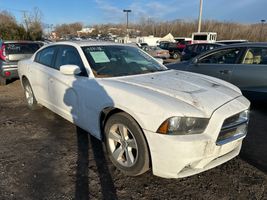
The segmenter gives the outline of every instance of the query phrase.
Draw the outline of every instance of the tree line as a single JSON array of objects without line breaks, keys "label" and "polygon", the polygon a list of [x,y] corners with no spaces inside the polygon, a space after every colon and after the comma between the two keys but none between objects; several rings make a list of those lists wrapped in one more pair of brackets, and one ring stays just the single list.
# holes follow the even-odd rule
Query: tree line
[{"label": "tree line", "polygon": [[[9,12],[5,11],[0,12],[0,37],[5,40],[16,40],[20,39],[35,40],[40,40],[44,32],[44,26],[42,26],[42,13],[37,7],[29,14],[24,16],[24,20],[23,23],[18,23],[15,18]],[[211,20],[206,20],[202,22],[202,32],[217,32],[218,35],[217,40],[236,39],[245,39],[251,41],[267,41],[267,25],[262,23],[250,24],[244,24],[232,22],[223,22]],[[162,37],[169,33],[175,36],[191,37],[192,32],[197,32],[198,21],[177,20],[167,21],[157,21],[157,20],[141,18],[138,23],[133,24],[129,24],[130,36],[144,36],[153,35],[156,37]],[[113,24],[103,24],[93,25],[94,31],[82,35],[86,37],[97,37],[99,34],[104,36],[110,33],[119,36],[125,36],[127,33],[125,24]],[[58,38],[70,35],[73,36],[77,36],[77,31],[82,30],[83,24],[79,22],[69,23],[59,24],[55,26],[53,32],[55,32]]]},{"label": "tree line", "polygon": [[23,22],[19,23],[16,19],[10,12],[6,11],[1,11],[0,14],[0,37],[4,40],[41,40],[43,35],[42,16],[41,12],[38,8],[34,8],[33,12],[28,13],[25,12],[23,18],[24,16]]},{"label": "tree line", "polygon": [[[211,20],[206,20],[202,22],[202,32],[217,32],[217,40],[223,40],[244,39],[257,42],[263,41],[267,41],[267,24],[255,23],[257,24],[244,24],[232,22],[222,22]],[[156,37],[162,37],[170,33],[175,37],[191,37],[193,32],[197,32],[198,23],[197,19],[196,21],[176,20],[159,22],[157,21],[151,20],[141,20],[138,24],[129,24],[130,33],[134,36],[144,36],[153,35]],[[109,31],[111,27],[117,28],[114,32],[122,37],[126,35],[126,24],[106,24],[104,25],[95,25],[96,30],[101,30],[102,33],[105,33]],[[140,30],[137,32],[134,30]]]},{"label": "tree line", "polygon": [[[217,40],[224,40],[243,39],[257,42],[263,41],[267,41],[267,24],[258,23],[254,24],[246,24],[231,22],[223,22],[211,20],[206,20],[202,22],[202,32],[217,32]],[[153,35],[156,37],[162,37],[170,33],[174,36],[191,37],[192,32],[197,32],[198,22],[197,21],[176,20],[170,21],[162,21],[162,22],[151,20],[153,19],[146,20],[144,19],[139,21],[139,23],[129,25],[130,36],[144,36]],[[83,36],[94,37],[100,34],[106,36],[109,32],[118,36],[125,36],[127,33],[125,24],[100,24],[91,26],[96,30]],[[68,34],[71,35],[77,35],[77,31],[83,27],[82,23],[77,22],[77,23],[59,25],[55,27],[55,32],[60,36]]]}]

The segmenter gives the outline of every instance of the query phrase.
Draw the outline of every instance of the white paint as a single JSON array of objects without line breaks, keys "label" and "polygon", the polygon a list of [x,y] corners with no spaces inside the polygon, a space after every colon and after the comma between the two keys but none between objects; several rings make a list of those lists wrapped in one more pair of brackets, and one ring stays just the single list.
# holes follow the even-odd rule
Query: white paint
[{"label": "white paint", "polygon": [[[108,78],[95,78],[85,57],[80,46],[97,45],[111,45],[108,43],[93,43],[65,42],[60,44],[66,44],[73,45],[79,52],[88,73],[90,77],[85,77],[66,75],[55,69],[49,68],[34,62],[33,58],[29,60],[19,62],[19,77],[26,76],[30,82],[38,102],[70,121],[81,127],[100,139],[101,135],[100,124],[99,120],[101,111],[105,108],[110,107],[114,107],[123,110],[132,116],[139,124],[143,130],[149,146],[154,174],[162,177],[175,178],[192,175],[216,166],[232,158],[238,154],[240,150],[242,138],[222,146],[217,146],[215,142],[224,120],[225,119],[249,108],[250,103],[244,98],[238,88],[221,80],[203,75],[186,72],[172,70],[161,72],[146,74],[129,76]],[[174,116],[181,116],[210,118],[208,126],[204,133],[195,135],[179,136],[174,136],[164,135],[155,133],[164,120]],[[221,156],[220,160],[215,161],[213,160]],[[187,166],[191,166],[186,170],[182,170]]]}]

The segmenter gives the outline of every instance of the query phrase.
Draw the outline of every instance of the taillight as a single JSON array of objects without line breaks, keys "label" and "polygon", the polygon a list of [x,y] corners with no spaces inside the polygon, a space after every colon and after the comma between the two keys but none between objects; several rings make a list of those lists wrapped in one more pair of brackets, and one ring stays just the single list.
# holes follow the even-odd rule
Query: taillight
[{"label": "taillight", "polygon": [[6,53],[5,46],[3,43],[0,50],[0,59],[5,61],[6,59]]},{"label": "taillight", "polygon": [[11,74],[11,72],[7,71],[4,72],[4,73],[6,77],[9,77]]},{"label": "taillight", "polygon": [[6,49],[4,44],[2,45],[3,47],[2,53],[5,58],[6,56]]}]

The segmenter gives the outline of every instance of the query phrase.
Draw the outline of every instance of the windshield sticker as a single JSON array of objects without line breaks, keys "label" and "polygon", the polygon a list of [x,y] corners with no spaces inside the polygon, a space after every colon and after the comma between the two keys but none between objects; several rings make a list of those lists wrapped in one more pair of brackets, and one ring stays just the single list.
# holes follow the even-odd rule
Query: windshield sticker
[{"label": "windshield sticker", "polygon": [[110,62],[109,58],[107,56],[104,51],[97,51],[93,52],[90,52],[91,55],[94,60],[95,63],[105,63]]},{"label": "windshield sticker", "polygon": [[90,46],[92,47],[87,47],[86,50],[90,52],[99,51],[103,51],[105,50],[101,47],[97,46]]},{"label": "windshield sticker", "polygon": [[7,46],[7,50],[20,51],[20,46],[18,46],[14,44],[10,44],[8,45]]},{"label": "windshield sticker", "polygon": [[141,67],[142,72],[143,71],[147,71],[148,69],[145,67]]}]

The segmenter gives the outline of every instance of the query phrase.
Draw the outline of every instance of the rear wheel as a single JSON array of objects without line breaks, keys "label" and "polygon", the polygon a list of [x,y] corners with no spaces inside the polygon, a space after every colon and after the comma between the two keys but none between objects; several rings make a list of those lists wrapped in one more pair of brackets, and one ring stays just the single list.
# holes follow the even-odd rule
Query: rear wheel
[{"label": "rear wheel", "polygon": [[7,82],[6,78],[0,76],[0,85],[3,86],[7,84]]},{"label": "rear wheel", "polygon": [[40,108],[40,107],[37,102],[35,97],[31,86],[28,80],[25,80],[23,86],[24,84],[24,92],[26,97],[27,105],[31,110],[35,110],[39,108]]},{"label": "rear wheel", "polygon": [[181,55],[177,52],[174,52],[172,57],[175,59],[178,59],[180,56]]},{"label": "rear wheel", "polygon": [[113,115],[109,118],[105,126],[105,141],[108,154],[110,159],[115,166],[120,170],[127,175],[132,176],[136,176],[141,174],[145,172],[149,169],[149,154],[147,145],[142,131],[138,125],[133,118],[126,114],[121,112]]}]

